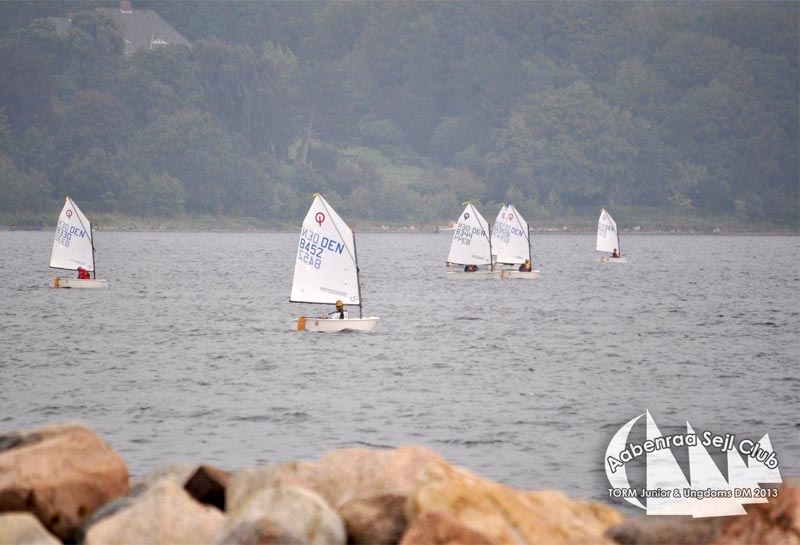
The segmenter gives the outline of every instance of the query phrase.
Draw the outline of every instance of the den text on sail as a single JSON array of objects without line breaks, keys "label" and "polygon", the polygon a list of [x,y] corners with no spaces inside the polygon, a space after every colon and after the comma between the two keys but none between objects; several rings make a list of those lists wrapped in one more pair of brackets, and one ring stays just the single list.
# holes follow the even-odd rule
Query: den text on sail
[{"label": "den text on sail", "polygon": [[325,236],[321,236],[319,233],[307,228],[303,228],[299,242],[298,255],[297,260],[312,266],[317,269],[320,269],[322,265],[322,260],[326,251],[341,254],[344,252],[345,247],[344,243]]},{"label": "den text on sail", "polygon": [[85,238],[87,235],[86,231],[75,226],[72,226],[60,219],[56,229],[55,238],[58,243],[66,247],[69,247],[72,237],[81,238]]}]

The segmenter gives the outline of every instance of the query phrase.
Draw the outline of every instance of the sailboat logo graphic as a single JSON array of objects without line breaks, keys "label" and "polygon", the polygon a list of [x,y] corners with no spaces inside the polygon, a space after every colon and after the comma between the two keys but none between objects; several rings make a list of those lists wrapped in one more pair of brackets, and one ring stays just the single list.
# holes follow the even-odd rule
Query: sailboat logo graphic
[{"label": "sailboat logo graphic", "polygon": [[[782,483],[777,460],[767,433],[757,442],[747,439],[737,440],[733,434],[715,435],[707,431],[697,435],[690,424],[686,422],[686,433],[665,436],[660,431],[650,413],[646,411],[621,427],[611,439],[605,454],[605,470],[610,485],[609,496],[620,498],[652,515],[690,515],[694,517],[726,516],[746,514],[742,504],[765,503],[777,494],[777,489],[759,487],[763,483]],[[646,462],[646,486],[642,489],[633,488],[628,479],[625,464],[642,456]],[[634,425],[646,415],[646,440],[643,444],[626,443]],[[689,476],[688,480],[672,453],[671,447],[688,448]],[[724,477],[708,452],[707,447],[724,452],[727,458],[728,479]],[[747,457],[746,464],[742,455]]]}]

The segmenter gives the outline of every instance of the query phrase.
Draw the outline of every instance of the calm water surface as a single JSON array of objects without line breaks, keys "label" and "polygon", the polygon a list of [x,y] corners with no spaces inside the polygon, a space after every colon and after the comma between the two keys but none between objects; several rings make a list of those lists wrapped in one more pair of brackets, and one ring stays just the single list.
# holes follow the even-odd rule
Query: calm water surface
[{"label": "calm water surface", "polygon": [[574,496],[608,500],[603,459],[610,436],[624,423],[648,409],[662,428],[691,422],[693,428],[757,439],[768,432],[785,474],[800,474],[800,377],[800,239],[796,237],[624,236],[625,265],[599,265],[592,235],[540,235],[534,239],[535,265],[542,271],[539,280],[445,283],[442,273],[451,238],[445,235],[359,234],[358,244],[365,314],[382,317],[374,333],[329,335],[291,332],[297,314],[329,312],[329,307],[288,303],[298,234],[250,233],[96,233],[98,277],[110,280],[109,290],[52,290],[48,285],[57,272],[47,268],[53,235],[48,232],[0,232],[0,275],[0,432],[63,420],[81,420],[96,430],[123,456],[134,476],[181,460],[233,469],[280,461],[317,458],[328,451],[347,447],[422,444],[475,472],[518,488],[559,488]]}]

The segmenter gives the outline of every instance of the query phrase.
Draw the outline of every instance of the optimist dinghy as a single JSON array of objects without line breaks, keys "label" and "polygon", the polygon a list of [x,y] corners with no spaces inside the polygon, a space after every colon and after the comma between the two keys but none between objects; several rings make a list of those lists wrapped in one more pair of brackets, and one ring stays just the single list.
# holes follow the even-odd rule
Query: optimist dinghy
[{"label": "optimist dinghy", "polygon": [[339,312],[322,317],[299,316],[296,330],[316,331],[330,333],[345,331],[371,331],[379,321],[378,317],[362,317],[359,270],[358,266],[354,232],[318,192],[303,222],[296,257],[290,301],[301,303],[332,304],[342,303],[351,306],[358,306],[359,318],[350,318],[348,312],[343,310],[344,318],[339,318]]},{"label": "optimist dinghy", "polygon": [[500,278],[527,279],[533,279],[538,278],[540,270],[519,271],[519,266],[527,262],[532,264],[532,260],[529,225],[512,204],[509,203],[501,207],[495,222],[491,237],[491,243],[493,250],[496,254],[496,262],[499,267]]},{"label": "optimist dinghy", "polygon": [[[492,250],[489,227],[487,222],[471,202],[467,202],[465,208],[460,217],[454,233],[446,265],[448,267],[455,265],[465,267],[462,271],[445,272],[446,280],[483,280],[499,278],[499,272],[493,270],[492,257]],[[489,266],[488,270],[484,269],[478,269],[479,266]],[[467,272],[467,268],[474,268],[472,272]]]},{"label": "optimist dinghy", "polygon": [[66,197],[66,201],[58,219],[50,262],[50,268],[77,271],[80,267],[93,274],[91,278],[84,279],[63,277],[54,277],[53,288],[104,288],[108,286],[107,280],[101,279],[96,279],[95,262],[95,249],[93,243],[93,235],[92,226],[86,217],[70,197]]},{"label": "optimist dinghy", "polygon": [[601,212],[598,223],[597,242],[596,248],[598,252],[607,252],[612,253],[616,249],[619,253],[620,257],[616,257],[601,255],[599,259],[599,263],[626,263],[627,259],[621,256],[621,250],[618,231],[616,223],[610,215],[605,209],[601,209]]}]

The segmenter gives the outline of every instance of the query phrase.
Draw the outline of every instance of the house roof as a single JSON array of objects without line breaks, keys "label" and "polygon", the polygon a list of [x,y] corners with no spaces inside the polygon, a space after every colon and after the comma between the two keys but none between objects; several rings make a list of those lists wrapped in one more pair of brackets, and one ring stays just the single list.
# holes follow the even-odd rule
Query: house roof
[{"label": "house roof", "polygon": [[[151,49],[159,46],[170,45],[180,45],[191,46],[190,42],[186,39],[166,21],[153,11],[149,9],[125,11],[119,8],[98,8],[94,10],[110,17],[116,24],[125,40],[124,47],[124,53],[128,55],[140,49]],[[50,17],[55,22],[57,32],[62,33],[66,32],[72,21],[65,17]]]},{"label": "house roof", "polygon": [[125,40],[125,54],[129,54],[139,49],[155,47],[159,45],[180,45],[191,46],[190,42],[187,40],[168,23],[152,10],[133,10],[129,12],[124,12],[118,8],[97,8],[96,11],[107,15],[115,21]]}]

